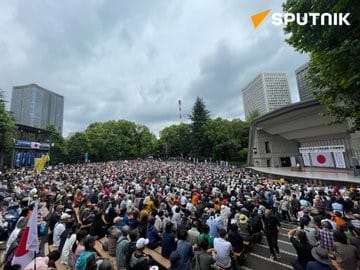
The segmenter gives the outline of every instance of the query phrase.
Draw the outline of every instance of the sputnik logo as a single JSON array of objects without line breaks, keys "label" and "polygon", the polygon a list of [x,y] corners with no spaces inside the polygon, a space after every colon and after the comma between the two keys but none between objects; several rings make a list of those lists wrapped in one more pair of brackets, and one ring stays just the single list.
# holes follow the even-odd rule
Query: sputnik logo
[{"label": "sputnik logo", "polygon": [[[289,23],[294,22],[301,26],[307,25],[309,24],[314,26],[319,25],[323,26],[325,25],[329,26],[333,25],[336,26],[340,25],[351,26],[347,18],[352,14],[348,13],[315,13],[309,12],[311,13],[272,13],[272,24],[276,26],[285,26]],[[267,9],[252,15],[251,14],[251,18],[254,28],[257,28],[269,14],[271,11],[271,9]]]}]

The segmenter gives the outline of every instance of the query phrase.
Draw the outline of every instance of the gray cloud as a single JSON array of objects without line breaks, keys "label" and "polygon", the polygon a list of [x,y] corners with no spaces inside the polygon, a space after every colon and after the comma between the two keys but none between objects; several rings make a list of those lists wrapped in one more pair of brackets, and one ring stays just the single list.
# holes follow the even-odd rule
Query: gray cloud
[{"label": "gray cloud", "polygon": [[12,86],[21,84],[36,83],[65,96],[64,134],[85,129],[90,122],[114,119],[128,119],[148,126],[155,134],[165,126],[179,122],[177,99],[183,100],[183,118],[185,122],[197,95],[203,97],[213,117],[239,118],[243,116],[241,88],[262,70],[279,70],[288,71],[293,100],[297,99],[294,70],[308,59],[285,44],[282,29],[274,26],[267,20],[256,31],[252,28],[249,15],[267,8],[281,9],[279,1],[271,0],[265,4],[256,2],[191,0],[177,1],[123,1],[75,0],[53,1],[19,1],[5,0],[0,2],[0,72],[1,76],[0,87],[5,90],[6,99],[10,100]]}]

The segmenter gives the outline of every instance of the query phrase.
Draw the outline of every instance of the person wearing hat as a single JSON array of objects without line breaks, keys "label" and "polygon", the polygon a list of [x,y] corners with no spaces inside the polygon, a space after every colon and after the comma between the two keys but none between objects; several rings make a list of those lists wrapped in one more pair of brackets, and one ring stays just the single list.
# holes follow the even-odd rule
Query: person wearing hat
[{"label": "person wearing hat", "polygon": [[334,248],[336,261],[338,265],[339,265],[341,269],[351,270],[355,270],[359,269],[358,266],[360,262],[360,257],[357,250],[355,246],[349,244],[348,245],[346,236],[343,232],[339,231],[335,231],[334,234]]},{"label": "person wearing hat", "polygon": [[54,247],[58,247],[60,246],[61,236],[63,232],[64,232],[66,228],[65,226],[66,222],[72,217],[69,214],[65,213],[63,213],[60,218],[59,222],[55,225],[53,233],[53,245]]},{"label": "person wearing hat", "polygon": [[150,256],[144,253],[145,246],[149,244],[149,239],[141,238],[136,241],[136,250],[132,255],[130,261],[130,266],[132,270],[139,270],[148,269],[151,264],[152,264],[152,260]]},{"label": "person wearing hat", "polygon": [[322,248],[321,246],[317,246],[317,247],[312,248],[311,253],[315,261],[309,261],[307,264],[306,270],[331,270],[335,269],[331,266],[331,262],[329,259],[328,253],[326,249]]},{"label": "person wearing hat", "polygon": [[89,270],[96,269],[96,252],[94,252],[94,248],[95,240],[98,238],[90,235],[88,235],[84,238],[83,242],[85,249],[86,250],[81,251],[80,254],[75,263],[75,270]]},{"label": "person wearing hat", "polygon": [[239,217],[239,230],[245,241],[246,240],[251,240],[250,230],[249,219],[245,214],[240,214]]}]

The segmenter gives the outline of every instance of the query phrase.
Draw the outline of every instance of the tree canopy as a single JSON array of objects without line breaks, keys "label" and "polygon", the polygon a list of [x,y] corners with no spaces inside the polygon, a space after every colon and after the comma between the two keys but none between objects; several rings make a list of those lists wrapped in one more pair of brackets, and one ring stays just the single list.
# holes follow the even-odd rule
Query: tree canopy
[{"label": "tree canopy", "polygon": [[11,116],[5,109],[5,102],[3,98],[3,93],[1,89],[0,90],[0,168],[2,168],[5,154],[7,154],[13,147],[13,134],[15,125],[13,120]]},{"label": "tree canopy", "polygon": [[205,127],[207,123],[210,119],[210,114],[206,107],[204,101],[198,96],[192,108],[192,112],[189,117],[192,122],[191,127],[193,140],[192,141],[192,154],[197,157],[201,157],[208,156],[209,154],[207,145],[208,141],[204,135],[205,131]]},{"label": "tree canopy", "polygon": [[314,89],[316,98],[324,105],[327,110],[327,114],[333,117],[334,122],[342,122],[348,119],[352,120],[351,131],[360,130],[360,7],[357,0],[319,0],[315,1],[311,0],[287,0],[283,6],[284,12],[301,13],[350,13],[349,21],[351,25],[335,26],[309,25],[301,26],[294,22],[288,24],[284,29],[289,35],[286,41],[298,51],[303,52],[310,53],[310,59],[308,76]]}]

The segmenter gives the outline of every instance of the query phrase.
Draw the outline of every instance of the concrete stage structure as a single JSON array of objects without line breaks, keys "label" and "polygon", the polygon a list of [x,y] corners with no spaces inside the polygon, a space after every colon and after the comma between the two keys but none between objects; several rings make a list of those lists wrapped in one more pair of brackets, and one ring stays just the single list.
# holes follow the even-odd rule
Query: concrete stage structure
[{"label": "concrete stage structure", "polygon": [[360,150],[360,132],[349,133],[349,123],[345,122],[340,124],[328,125],[331,120],[328,116],[323,116],[325,108],[315,99],[296,103],[289,105],[268,113],[257,118],[252,122],[249,133],[248,165],[258,172],[276,175],[280,175],[302,179],[314,179],[350,182],[354,183],[356,182],[360,183],[360,177],[354,176],[359,168]]}]

